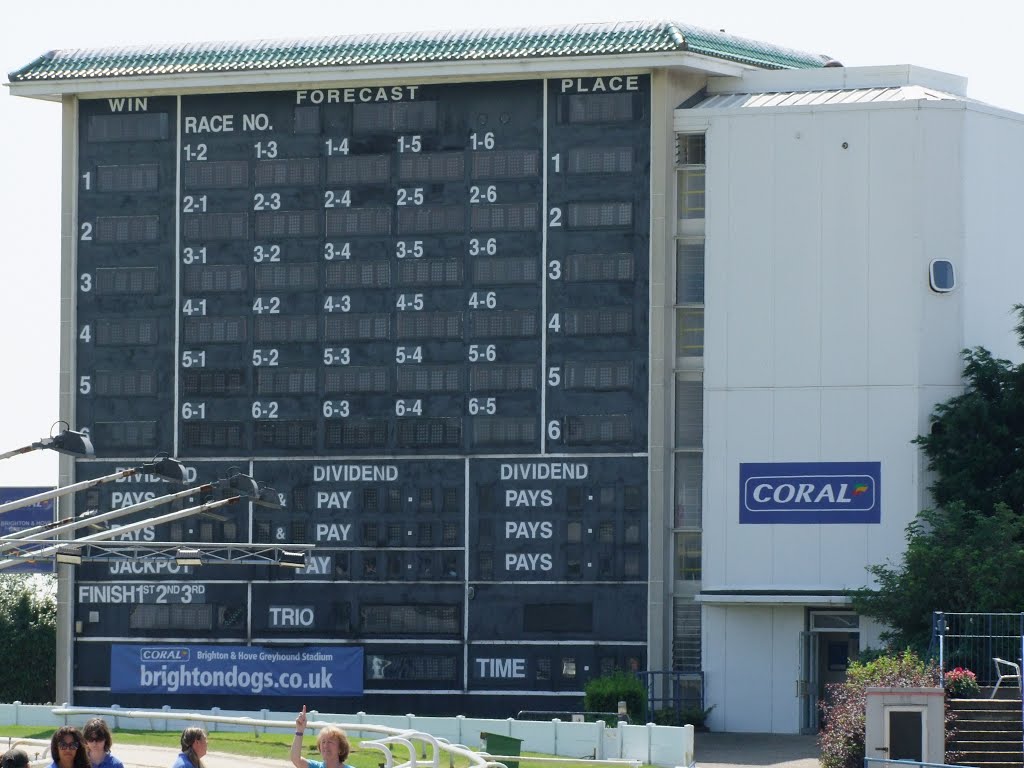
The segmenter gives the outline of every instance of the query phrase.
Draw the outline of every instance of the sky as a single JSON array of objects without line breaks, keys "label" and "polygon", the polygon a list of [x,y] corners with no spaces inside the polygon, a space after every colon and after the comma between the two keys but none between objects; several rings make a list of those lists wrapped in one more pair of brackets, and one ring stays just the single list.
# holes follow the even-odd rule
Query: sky
[{"label": "sky", "polygon": [[[672,20],[830,56],[849,66],[912,64],[968,77],[968,96],[1024,113],[1024,88],[1014,63],[1019,45],[1020,13],[1011,1],[977,0],[967,5],[946,0],[858,0],[848,3],[796,0],[712,0],[691,4],[661,0],[557,0],[520,0],[496,3],[437,0],[414,2],[314,2],[310,0],[179,0],[156,3],[146,0],[45,0],[10,4],[4,11],[0,34],[1,79],[48,50],[175,42],[321,36],[358,33],[525,26],[648,19]],[[55,103],[12,97],[6,89],[0,91],[0,403],[0,453],[47,436],[58,417],[59,318],[60,106]],[[0,486],[54,485],[57,480],[57,456],[47,450],[0,461]]]}]

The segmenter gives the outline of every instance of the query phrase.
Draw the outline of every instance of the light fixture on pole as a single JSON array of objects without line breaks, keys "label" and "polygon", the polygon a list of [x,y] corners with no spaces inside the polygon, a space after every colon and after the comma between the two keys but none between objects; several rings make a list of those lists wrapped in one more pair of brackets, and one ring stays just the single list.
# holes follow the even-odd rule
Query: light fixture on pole
[{"label": "light fixture on pole", "polygon": [[25,446],[5,452],[0,454],[0,460],[27,453],[37,450],[49,449],[64,454],[80,458],[93,457],[94,453],[91,441],[86,434],[71,430],[65,422],[58,422],[65,427],[58,435],[45,438]]},{"label": "light fixture on pole", "polygon": [[203,563],[200,550],[193,548],[186,548],[182,547],[177,550],[175,556],[175,561],[178,566],[201,566]]},{"label": "light fixture on pole", "polygon": [[55,554],[55,559],[57,563],[71,565],[79,565],[83,562],[83,558],[80,552],[70,548],[58,550]]},{"label": "light fixture on pole", "polygon": [[282,567],[298,569],[306,568],[306,553],[303,551],[281,551],[279,555],[278,564]]}]

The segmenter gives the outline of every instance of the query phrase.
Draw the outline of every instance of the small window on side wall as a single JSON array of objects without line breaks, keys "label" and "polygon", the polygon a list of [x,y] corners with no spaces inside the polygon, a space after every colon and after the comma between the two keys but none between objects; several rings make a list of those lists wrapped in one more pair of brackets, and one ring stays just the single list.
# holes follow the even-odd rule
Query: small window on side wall
[{"label": "small window on side wall", "polygon": [[955,287],[955,270],[952,261],[941,259],[935,259],[930,262],[929,273],[929,280],[931,289],[936,292],[940,293],[944,293],[953,291]]}]

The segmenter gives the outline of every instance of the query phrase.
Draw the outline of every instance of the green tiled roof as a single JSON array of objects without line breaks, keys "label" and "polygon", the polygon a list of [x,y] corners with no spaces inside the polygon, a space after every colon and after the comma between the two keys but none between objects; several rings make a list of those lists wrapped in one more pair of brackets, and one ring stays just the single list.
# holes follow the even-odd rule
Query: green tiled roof
[{"label": "green tiled roof", "polygon": [[22,82],[339,67],[365,65],[615,55],[686,51],[769,69],[821,67],[829,58],[674,22],[648,21],[642,22],[594,23],[546,27],[338,36],[317,38],[195,43],[89,49],[53,50],[8,75],[11,83]]}]

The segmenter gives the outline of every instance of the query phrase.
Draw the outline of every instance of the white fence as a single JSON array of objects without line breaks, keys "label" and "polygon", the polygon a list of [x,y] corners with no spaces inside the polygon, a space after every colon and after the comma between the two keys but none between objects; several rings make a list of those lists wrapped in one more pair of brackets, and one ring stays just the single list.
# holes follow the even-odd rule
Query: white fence
[{"label": "white fence", "polygon": [[[547,753],[567,758],[634,761],[669,767],[694,765],[694,732],[692,726],[626,725],[621,723],[612,729],[601,722],[530,721],[472,718],[461,715],[449,718],[408,715],[373,715],[362,712],[331,714],[312,711],[308,713],[311,729],[327,722],[337,724],[352,733],[382,731],[375,727],[427,734],[454,745],[480,746],[482,732],[522,739],[522,751]],[[81,727],[90,717],[103,716],[113,728],[132,727],[154,730],[178,731],[201,722],[210,731],[291,732],[294,728],[295,712],[222,710],[217,708],[202,712],[182,712],[166,707],[157,711],[128,710],[115,705],[108,709],[44,705],[0,704],[0,723],[53,727],[69,724]]]}]

